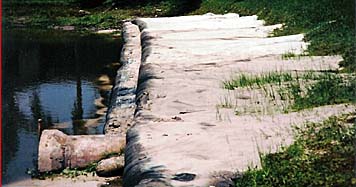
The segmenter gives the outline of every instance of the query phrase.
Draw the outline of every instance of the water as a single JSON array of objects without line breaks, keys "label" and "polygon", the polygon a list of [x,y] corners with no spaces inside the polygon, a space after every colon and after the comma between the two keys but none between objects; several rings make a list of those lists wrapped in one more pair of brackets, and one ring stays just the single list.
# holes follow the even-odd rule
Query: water
[{"label": "water", "polygon": [[108,100],[109,90],[107,86],[103,88],[96,80],[103,74],[109,74],[113,76],[112,69],[108,68],[110,64],[119,60],[120,42],[108,37],[58,32],[50,32],[18,30],[4,31],[3,40],[3,102],[2,106],[3,112],[2,136],[3,156],[2,165],[3,183],[8,183],[29,178],[25,171],[36,168],[38,151],[38,135],[37,120],[42,118],[44,128],[56,128],[68,134],[101,134],[103,130],[104,119],[102,106],[94,103],[95,100],[102,99],[104,104]]}]

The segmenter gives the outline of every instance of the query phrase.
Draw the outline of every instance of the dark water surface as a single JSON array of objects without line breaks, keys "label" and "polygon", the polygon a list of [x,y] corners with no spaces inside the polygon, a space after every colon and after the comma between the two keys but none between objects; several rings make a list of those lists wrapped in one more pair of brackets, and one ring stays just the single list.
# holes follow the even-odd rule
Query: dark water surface
[{"label": "dark water surface", "polygon": [[[15,30],[9,31],[5,30],[3,36],[3,92],[2,96],[3,102],[2,108],[3,112],[2,136],[3,156],[2,164],[3,184],[31,177],[26,174],[27,169],[35,169],[37,164],[38,144],[38,136],[37,119],[43,119],[45,128],[57,128],[68,134],[102,134],[105,116],[98,116],[97,112],[98,108],[94,103],[95,99],[108,97],[108,91],[100,90],[96,80],[100,75],[108,73],[107,65],[119,61],[120,41],[107,36],[87,35],[59,32],[54,32]],[[88,119],[97,119],[92,122],[89,126]]]}]

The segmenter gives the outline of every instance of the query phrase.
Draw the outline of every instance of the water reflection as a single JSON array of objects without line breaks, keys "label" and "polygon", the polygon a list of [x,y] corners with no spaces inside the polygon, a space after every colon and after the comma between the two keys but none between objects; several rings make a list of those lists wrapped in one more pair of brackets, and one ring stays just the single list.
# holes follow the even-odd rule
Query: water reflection
[{"label": "water reflection", "polygon": [[94,103],[95,99],[108,96],[108,91],[99,90],[95,81],[100,74],[108,73],[104,67],[110,63],[118,61],[120,48],[119,41],[97,36],[83,36],[76,34],[71,34],[40,32],[29,32],[21,31],[5,31],[3,38],[3,103],[2,107],[3,111],[3,154],[2,167],[3,175],[3,184],[30,177],[25,174],[27,168],[35,168],[36,164],[38,144],[38,134],[37,119],[43,119],[44,128],[57,128],[68,134],[95,134],[102,133],[104,118],[96,115],[97,107]]}]

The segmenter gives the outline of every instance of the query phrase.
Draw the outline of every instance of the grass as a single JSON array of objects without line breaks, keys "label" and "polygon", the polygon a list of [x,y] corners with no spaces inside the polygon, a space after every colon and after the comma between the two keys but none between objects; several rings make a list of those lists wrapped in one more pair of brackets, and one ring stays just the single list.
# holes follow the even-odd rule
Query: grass
[{"label": "grass", "polygon": [[65,176],[71,178],[72,178],[82,175],[87,175],[92,174],[96,171],[97,163],[94,163],[90,164],[86,167],[82,169],[75,168],[73,169],[67,168],[62,171],[60,171],[62,172],[58,174],[61,176]]},{"label": "grass", "polygon": [[29,175],[33,178],[35,178],[43,180],[49,178],[59,177],[61,176],[65,177],[72,178],[83,175],[87,176],[90,175],[95,175],[96,168],[98,163],[96,162],[94,162],[83,168],[65,168],[64,170],[60,171],[52,171],[41,173],[40,174],[37,170],[33,169],[28,170],[27,173]]},{"label": "grass", "polygon": [[282,59],[286,60],[294,58],[298,56],[299,55],[294,54],[296,53],[289,52],[285,52],[287,53],[282,54]]},{"label": "grass", "polygon": [[336,104],[345,103],[356,103],[356,78],[353,76],[344,77],[338,74],[326,73],[327,74],[322,74],[318,80],[310,85],[307,86],[305,91],[303,92],[302,86],[300,81],[293,82],[287,85],[287,92],[294,102],[291,108],[298,111],[303,109],[315,107],[320,106]]},{"label": "grass", "polygon": [[[355,141],[356,132],[355,125],[355,114],[350,114],[339,118],[333,117],[322,123],[308,123],[302,128],[297,129],[296,134],[297,134],[295,142],[290,146],[282,148],[282,152],[267,154],[261,156],[261,168],[250,168],[235,180],[237,187],[268,186],[279,186],[283,187],[296,186],[352,186],[356,184],[355,170],[354,165],[356,152]],[[353,119],[353,125],[347,123],[348,119]]]},{"label": "grass", "polygon": [[266,84],[276,83],[280,84],[283,82],[292,81],[293,79],[292,75],[291,73],[277,72],[271,72],[263,75],[255,75],[241,74],[235,78],[231,80],[223,82],[224,88],[230,90],[234,90],[235,88],[246,87],[252,87],[256,86],[260,87]]},{"label": "grass", "polygon": [[12,5],[8,7],[4,6],[4,28],[15,28],[19,27],[42,29],[54,28],[64,26],[74,26],[76,30],[84,30],[93,31],[103,29],[119,29],[121,26],[121,21],[131,17],[125,11],[105,12],[101,9],[95,9],[88,11],[91,13],[82,15],[79,11],[81,8],[77,6],[71,6],[60,4],[59,5],[53,4],[31,4],[31,6]]},{"label": "grass", "polygon": [[220,104],[216,107],[225,108],[232,108],[234,107],[232,98],[229,92],[227,95],[226,95],[222,98],[220,98]]},{"label": "grass", "polygon": [[186,0],[178,1],[173,0],[133,1],[120,1],[114,6],[112,6],[113,1],[107,0],[88,1],[70,0],[37,0],[33,1],[29,0],[16,0],[12,1],[5,1],[3,5],[4,25],[5,28],[21,27],[46,29],[64,26],[74,26],[75,30],[94,31],[104,29],[120,29],[123,20],[132,19],[136,17],[155,17],[180,15],[190,11],[199,5],[196,0],[190,1]]},{"label": "grass", "polygon": [[305,51],[301,54],[297,54],[290,51],[286,51],[288,52],[283,53],[281,58],[283,59],[281,60],[286,60],[295,59],[299,60],[302,58],[300,57],[306,56],[310,56],[308,57],[312,56],[310,55]]},{"label": "grass", "polygon": [[[356,103],[356,75],[352,74],[327,72],[316,72],[311,71],[302,73],[276,72],[272,72],[261,75],[256,75],[242,74],[231,80],[223,82],[225,89],[232,90],[240,88],[245,88],[261,90],[264,96],[270,100],[271,104],[275,105],[278,111],[281,107],[283,112],[298,111],[305,109],[327,105],[346,103]],[[226,97],[221,101],[221,106],[225,106],[225,108],[230,108],[234,106],[230,103],[234,100],[230,97]]]}]

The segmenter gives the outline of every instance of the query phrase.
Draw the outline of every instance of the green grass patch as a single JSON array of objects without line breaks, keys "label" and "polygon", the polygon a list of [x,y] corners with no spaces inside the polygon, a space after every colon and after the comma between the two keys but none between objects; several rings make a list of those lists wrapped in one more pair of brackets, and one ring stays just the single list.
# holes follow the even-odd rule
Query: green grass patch
[{"label": "green grass patch", "polygon": [[[254,75],[242,74],[231,80],[223,82],[224,88],[230,90],[240,88],[261,89],[266,97],[276,100],[278,98],[288,102],[287,106],[283,106],[285,112],[294,111],[299,111],[304,109],[327,105],[346,103],[356,103],[356,75],[352,73],[353,74],[326,72],[318,72],[308,71],[310,72],[299,73],[277,72],[273,72],[261,75]],[[226,98],[222,103],[225,105],[231,103],[231,99],[226,102]]]},{"label": "green grass patch", "polygon": [[[241,187],[260,186],[264,187],[277,186],[283,186],[287,187],[294,186],[352,186],[356,184],[354,161],[354,155],[356,155],[355,139],[356,135],[355,122],[354,124],[355,114],[351,114],[340,118],[333,117],[322,123],[307,123],[304,128],[297,129],[296,134],[297,134],[295,142],[291,145],[282,149],[282,151],[261,156],[261,168],[250,168],[236,179],[236,186]],[[350,119],[353,119],[353,125],[345,123]]]},{"label": "green grass patch", "polygon": [[[57,26],[75,26],[75,30],[86,30],[93,31],[103,29],[120,29],[123,20],[132,19],[138,17],[157,17],[183,15],[199,7],[200,3],[196,0],[184,0],[180,1],[174,0],[135,1],[137,0],[130,1],[126,0],[121,1],[103,0],[88,1],[74,0],[36,0],[32,1],[26,0],[25,1],[17,0],[13,1],[7,1],[3,3],[4,28],[22,27],[31,28],[44,28],[42,29],[54,28]],[[115,6],[111,5],[115,2]]]},{"label": "green grass patch", "polygon": [[[345,103],[352,103],[356,102],[356,77],[331,73],[327,73],[318,76],[320,77],[314,82],[307,86],[303,92],[303,86],[300,81],[292,82],[287,85],[286,89],[289,96],[294,102],[290,107],[294,110],[300,110],[320,106],[336,104]],[[282,88],[278,92],[284,92]]]},{"label": "green grass patch", "polygon": [[224,88],[227,89],[232,90],[236,88],[245,87],[252,87],[256,86],[260,87],[266,84],[276,83],[280,84],[283,82],[292,81],[293,77],[291,73],[279,72],[270,72],[270,73],[262,75],[255,75],[241,74],[235,78],[231,79],[233,80],[225,81],[223,82]]},{"label": "green grass patch", "polygon": [[111,28],[117,29],[115,28],[120,28],[121,24],[121,21],[126,18],[127,18],[127,16],[118,14],[104,13],[98,12],[93,14],[80,17],[75,16],[63,17],[57,17],[57,21],[58,25],[69,25],[74,26],[78,28],[89,28],[97,30]]}]

